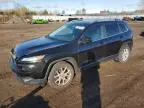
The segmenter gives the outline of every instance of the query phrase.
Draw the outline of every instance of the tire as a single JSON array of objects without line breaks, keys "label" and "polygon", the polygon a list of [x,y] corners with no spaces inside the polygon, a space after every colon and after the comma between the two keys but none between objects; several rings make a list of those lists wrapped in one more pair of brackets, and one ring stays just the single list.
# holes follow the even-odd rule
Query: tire
[{"label": "tire", "polygon": [[72,66],[68,63],[64,61],[60,62],[59,62],[54,65],[51,70],[48,78],[48,82],[51,87],[54,88],[58,89],[62,89],[66,87],[72,82],[74,75],[74,70]]},{"label": "tire", "polygon": [[117,56],[116,61],[122,63],[126,63],[127,62],[130,55],[130,48],[128,44],[123,44],[120,49],[118,54],[118,58]]}]

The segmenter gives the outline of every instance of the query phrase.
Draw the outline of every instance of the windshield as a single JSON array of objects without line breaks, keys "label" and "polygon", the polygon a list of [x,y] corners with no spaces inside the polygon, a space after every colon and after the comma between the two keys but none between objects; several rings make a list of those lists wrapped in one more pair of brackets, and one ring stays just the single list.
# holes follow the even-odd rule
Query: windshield
[{"label": "windshield", "polygon": [[64,41],[71,41],[75,39],[77,38],[75,37],[78,37],[82,32],[85,28],[84,26],[80,26],[75,24],[67,23],[69,24],[66,24],[61,27],[47,36],[50,38],[51,38]]}]

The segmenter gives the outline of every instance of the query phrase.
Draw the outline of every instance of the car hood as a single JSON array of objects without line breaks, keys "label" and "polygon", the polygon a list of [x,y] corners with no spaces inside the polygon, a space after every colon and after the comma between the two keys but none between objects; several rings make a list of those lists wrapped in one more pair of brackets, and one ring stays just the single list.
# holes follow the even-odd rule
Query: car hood
[{"label": "car hood", "polygon": [[30,39],[32,40],[25,41],[17,45],[16,46],[14,50],[14,54],[18,57],[20,58],[20,57],[31,54],[43,51],[44,50],[50,49],[56,47],[61,46],[67,43],[67,42],[57,40],[48,38],[49,37],[39,37],[41,38]]}]

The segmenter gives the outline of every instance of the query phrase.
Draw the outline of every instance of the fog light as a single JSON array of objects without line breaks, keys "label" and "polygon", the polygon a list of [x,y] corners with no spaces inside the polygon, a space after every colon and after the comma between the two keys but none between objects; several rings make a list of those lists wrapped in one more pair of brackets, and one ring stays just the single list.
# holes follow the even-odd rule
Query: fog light
[{"label": "fog light", "polygon": [[24,82],[28,82],[32,80],[32,78],[24,78],[23,80]]},{"label": "fog light", "polygon": [[31,69],[35,67],[34,65],[29,65],[28,67]]}]

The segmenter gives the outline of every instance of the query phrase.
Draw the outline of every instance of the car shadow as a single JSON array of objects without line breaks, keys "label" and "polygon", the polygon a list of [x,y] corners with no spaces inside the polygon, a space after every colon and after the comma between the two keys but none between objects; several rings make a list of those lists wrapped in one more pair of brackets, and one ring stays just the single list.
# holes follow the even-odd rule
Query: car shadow
[{"label": "car shadow", "polygon": [[144,31],[139,34],[141,35],[139,36],[144,37]]},{"label": "car shadow", "polygon": [[100,88],[100,81],[98,68],[99,70],[100,66],[101,65],[97,65],[97,66],[90,68],[86,70],[83,70],[81,74],[82,92],[81,90],[82,105],[82,108],[101,108],[101,103]]},{"label": "car shadow", "polygon": [[34,95],[43,88],[42,87],[38,87],[32,91],[25,96],[15,101],[14,102],[14,97],[11,97],[10,102],[11,100],[10,104],[4,105],[0,107],[3,108],[8,108],[6,107],[15,108],[50,108],[49,104],[48,106],[48,101],[46,101],[42,98],[44,97]]}]

